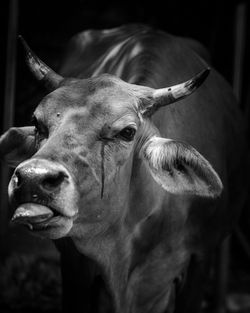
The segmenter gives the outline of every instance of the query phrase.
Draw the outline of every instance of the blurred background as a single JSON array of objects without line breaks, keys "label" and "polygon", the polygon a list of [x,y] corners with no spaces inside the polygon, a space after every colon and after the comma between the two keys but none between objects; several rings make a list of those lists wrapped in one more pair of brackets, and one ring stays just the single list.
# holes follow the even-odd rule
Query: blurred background
[{"label": "blurred background", "polygon": [[[60,0],[24,0],[1,0],[0,7],[1,45],[0,72],[1,85],[0,102],[0,129],[1,133],[11,125],[20,126],[29,124],[34,109],[44,94],[26,67],[20,47],[15,43],[16,33],[22,35],[39,57],[55,70],[59,68],[61,59],[65,46],[72,35],[90,28],[98,29],[115,27],[127,23],[145,23],[179,36],[191,37],[201,42],[210,53],[213,66],[222,74],[233,87],[247,122],[249,122],[250,94],[250,43],[250,21],[247,1],[206,0],[199,1],[165,0],[144,1],[138,0],[115,1],[79,0],[64,1]],[[52,242],[32,237],[22,228],[9,228],[8,222],[12,213],[8,206],[6,194],[9,172],[3,164],[1,168],[0,193],[0,312],[61,312],[61,281],[59,265],[59,256]],[[224,250],[229,250],[225,260],[230,260],[228,270],[223,272],[229,280],[224,280],[226,288],[224,312],[250,312],[250,208],[246,205],[238,228],[231,237],[230,244]],[[208,285],[207,300],[212,293]],[[225,290],[222,283],[222,295]]]}]

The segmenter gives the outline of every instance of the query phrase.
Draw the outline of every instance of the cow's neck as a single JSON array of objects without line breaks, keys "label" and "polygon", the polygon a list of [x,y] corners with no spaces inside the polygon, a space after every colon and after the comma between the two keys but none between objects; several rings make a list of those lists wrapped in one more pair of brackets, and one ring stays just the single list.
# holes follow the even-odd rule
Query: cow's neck
[{"label": "cow's neck", "polygon": [[[75,238],[74,241],[78,249],[84,254],[89,256],[99,264],[103,271],[105,278],[114,300],[117,312],[121,313],[134,312],[141,312],[136,306],[141,302],[138,299],[142,293],[146,300],[147,292],[142,289],[145,284],[145,275],[142,275],[143,270],[148,266],[146,260],[150,259],[150,255],[155,247],[155,243],[160,241],[153,238],[150,234],[152,229],[158,228],[159,224],[162,220],[159,208],[161,205],[161,195],[157,193],[152,183],[152,194],[147,190],[143,191],[143,188],[139,188],[140,193],[133,194],[126,208],[128,213],[122,220],[118,221],[111,226],[106,225],[101,231],[96,233],[96,224],[93,228],[93,231],[87,231],[92,234],[95,232],[97,236],[92,236],[91,239],[81,238]],[[138,173],[131,179],[131,188],[136,188],[137,181],[146,181],[150,177],[144,177],[143,180],[138,180]],[[167,299],[171,296],[171,292],[166,291],[163,296]],[[159,286],[161,294],[167,284],[163,287]],[[135,167],[139,168],[137,163]],[[143,309],[142,312],[147,312]]]},{"label": "cow's neck", "polygon": [[[148,217],[140,224],[133,228],[132,226],[127,224],[102,234],[94,239],[84,243],[81,239],[77,240],[74,240],[79,250],[84,254],[89,256],[99,264],[103,271],[104,278],[113,297],[117,312],[121,313],[134,312],[140,312],[140,310],[136,307],[140,301],[137,300],[143,293],[143,297],[147,297],[145,290],[141,290],[144,284],[143,279],[146,277],[142,273],[144,269],[146,270],[147,265],[145,261],[149,259],[153,249],[154,249],[154,243],[157,242],[150,234],[150,228],[157,227],[158,221],[154,220],[154,217]],[[143,246],[141,244],[143,235],[144,237]],[[144,236],[145,232],[148,236]],[[150,237],[151,242],[148,241]],[[160,291],[162,293],[162,287]]]},{"label": "cow's neck", "polygon": [[[128,228],[121,229],[116,234],[115,238],[111,238],[108,234],[105,238],[104,234],[97,242],[92,241],[82,247],[82,242],[75,241],[78,248],[82,253],[89,256],[99,264],[103,272],[103,276],[110,291],[116,308],[116,312],[123,313],[147,313],[152,312],[152,303],[154,303],[154,312],[160,313],[165,312],[166,308],[172,305],[172,300],[174,300],[174,291],[173,280],[179,273],[183,264],[178,265],[176,261],[179,258],[175,256],[164,262],[164,252],[162,248],[159,244],[161,238],[156,238],[162,236],[161,232],[155,232],[153,237],[151,230],[157,227],[163,228],[164,221],[161,226],[162,219],[160,215],[154,214],[152,216],[148,216],[131,236]],[[178,254],[178,247],[176,247],[176,253]],[[167,312],[172,312],[172,308]],[[152,273],[152,264],[154,270]]]},{"label": "cow's neck", "polygon": [[[125,308],[126,302],[125,297],[128,280],[128,270],[130,262],[129,260],[130,256],[129,253],[131,250],[130,246],[131,242],[128,233],[125,229],[117,228],[115,232],[113,229],[102,233],[94,238],[88,241],[84,239],[75,237],[73,240],[78,250],[85,255],[89,256],[91,258],[99,265],[102,271],[102,274],[113,297],[116,309],[120,312],[126,312]],[[120,308],[124,308],[121,311]]]}]

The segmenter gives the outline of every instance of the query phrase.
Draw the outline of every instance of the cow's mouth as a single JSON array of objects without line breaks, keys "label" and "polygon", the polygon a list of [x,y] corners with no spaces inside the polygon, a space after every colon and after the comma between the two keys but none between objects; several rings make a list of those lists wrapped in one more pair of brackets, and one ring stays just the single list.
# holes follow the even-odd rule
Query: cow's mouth
[{"label": "cow's mouth", "polygon": [[11,221],[17,224],[21,224],[27,226],[30,230],[35,231],[40,231],[45,230],[51,227],[56,226],[57,222],[64,217],[58,211],[53,209],[53,208],[43,205],[35,203],[22,203],[16,210],[13,216]]}]

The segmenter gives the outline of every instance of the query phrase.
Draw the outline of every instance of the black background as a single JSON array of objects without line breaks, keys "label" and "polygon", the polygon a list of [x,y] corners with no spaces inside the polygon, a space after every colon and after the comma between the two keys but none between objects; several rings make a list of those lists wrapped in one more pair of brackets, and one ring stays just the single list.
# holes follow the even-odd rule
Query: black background
[{"label": "black background", "polygon": [[[148,1],[131,0],[123,1],[95,1],[73,0],[69,1],[55,0],[19,0],[18,33],[22,35],[39,57],[56,71],[60,65],[60,60],[66,44],[72,35],[89,28],[101,29],[114,27],[128,23],[145,23],[164,30],[175,35],[191,37],[201,42],[210,52],[213,65],[219,70],[231,84],[233,80],[233,68],[235,44],[235,19],[236,7],[241,1],[212,0],[188,1],[177,0],[169,1],[152,0]],[[0,266],[6,271],[6,261],[15,254],[15,258],[29,253],[31,260],[11,261],[17,267],[34,267],[34,274],[42,266],[41,275],[49,273],[51,268],[56,272],[58,267],[58,255],[47,241],[35,241],[24,233],[8,231],[4,249],[2,249]],[[30,123],[31,114],[43,94],[38,85],[26,67],[20,47],[18,44],[16,80],[15,125],[26,125]],[[238,285],[250,294],[249,286],[239,273],[245,277],[249,277],[249,259],[238,238],[233,234],[231,250],[231,272],[237,273]],[[1,67],[0,78],[0,118],[3,118],[4,89],[5,83],[6,49],[8,25],[9,1],[2,0],[0,4],[0,19],[1,33],[0,48],[1,54],[0,63]],[[247,20],[245,41],[246,45],[243,67],[243,82],[240,107],[246,117],[248,113],[250,104],[250,77],[249,73],[250,39],[250,21],[249,14],[247,11]],[[35,296],[23,295],[26,301],[34,304],[20,304],[13,309],[13,305],[8,306],[8,301],[13,303],[16,298],[11,296],[7,302],[0,294],[0,312],[4,308],[3,312],[16,312],[37,310]],[[241,229],[250,247],[249,240],[250,236],[249,207],[246,207],[241,220]],[[40,300],[40,311],[52,311],[56,311],[57,302],[46,307],[46,301]],[[51,279],[44,284],[51,289],[51,282],[57,284],[60,274],[50,275]],[[13,280],[7,280],[2,288],[3,278],[0,282],[0,293],[3,287],[13,288]],[[60,286],[55,285],[59,291],[48,295],[56,301],[60,296]],[[45,266],[36,256],[43,258],[45,253],[48,260]]]}]

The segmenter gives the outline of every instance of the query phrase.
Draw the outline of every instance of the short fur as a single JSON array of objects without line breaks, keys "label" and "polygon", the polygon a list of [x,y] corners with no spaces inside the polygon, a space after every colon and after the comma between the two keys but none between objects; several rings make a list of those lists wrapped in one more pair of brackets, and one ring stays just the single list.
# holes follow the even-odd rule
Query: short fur
[{"label": "short fur", "polygon": [[[192,95],[175,104],[160,109],[151,117],[142,116],[140,109],[152,103],[152,90],[174,85],[188,80],[207,66],[204,60],[192,48],[200,44],[187,45],[188,41],[142,25],[129,25],[110,30],[91,30],[78,34],[71,40],[62,63],[60,73],[64,78],[57,89],[46,96],[34,112],[36,123],[36,149],[30,149],[29,133],[28,129],[21,142],[15,141],[9,130],[0,140],[0,151],[3,158],[19,148],[25,153],[16,162],[28,159],[17,167],[10,184],[10,194],[15,209],[24,202],[36,205],[33,193],[39,196],[37,202],[42,200],[46,208],[59,212],[51,228],[45,227],[35,233],[55,239],[61,252],[64,288],[64,308],[70,312],[77,308],[90,312],[149,313],[198,312],[202,301],[201,290],[205,283],[208,256],[232,228],[237,219],[244,198],[245,146],[242,118],[230,87],[220,75],[213,69],[204,84]],[[60,164],[61,173],[54,173],[54,177],[64,177],[60,184],[45,171],[46,175],[36,175],[35,166],[53,169],[53,164]],[[137,130],[133,139],[128,140],[120,135],[125,127],[133,127]],[[43,185],[45,180],[49,178],[51,190]],[[18,176],[25,182],[17,187]],[[65,214],[74,217],[66,219]],[[89,295],[92,289],[94,298]],[[18,128],[14,132],[21,133]]]}]

